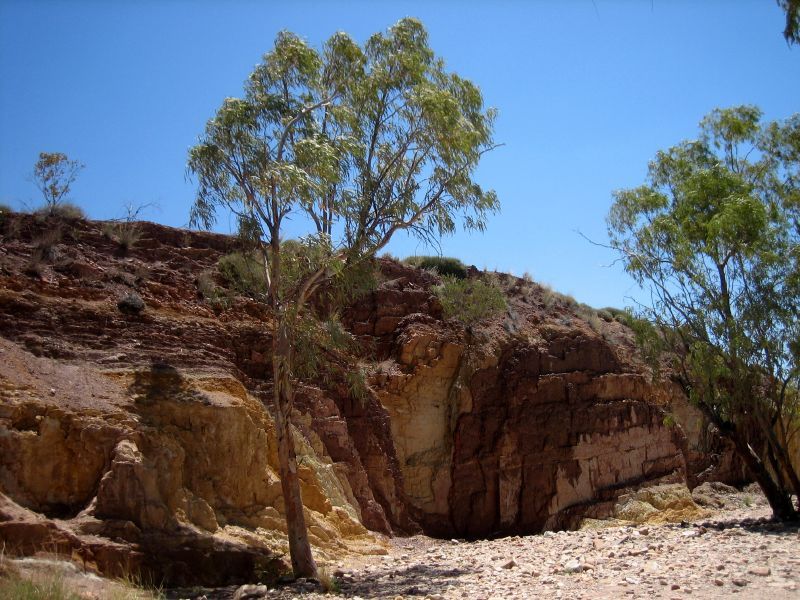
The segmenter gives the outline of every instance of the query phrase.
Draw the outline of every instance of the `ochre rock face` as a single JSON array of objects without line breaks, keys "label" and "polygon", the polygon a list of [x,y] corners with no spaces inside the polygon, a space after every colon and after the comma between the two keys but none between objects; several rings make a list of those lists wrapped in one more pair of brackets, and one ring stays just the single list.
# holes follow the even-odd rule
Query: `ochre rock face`
[{"label": "ochre rock face", "polygon": [[579,332],[568,335],[559,332],[551,340],[539,339],[535,345],[525,340],[494,338],[494,344],[467,343],[434,322],[420,319],[408,325],[397,338],[396,363],[385,365],[379,396],[390,415],[397,452],[403,471],[407,497],[425,530],[435,535],[473,537],[532,532],[575,526],[580,518],[603,513],[620,490],[665,479],[678,480],[684,478],[685,460],[682,449],[686,442],[680,429],[664,425],[665,411],[658,404],[659,394],[642,374],[627,372],[601,337]]},{"label": "ochre rock face", "polygon": [[[65,367],[56,361],[35,357],[0,339],[3,362],[0,366],[4,394],[0,422],[0,479],[5,495],[0,511],[0,536],[17,550],[38,550],[54,544],[66,549],[105,572],[116,573],[122,564],[147,570],[154,577],[173,584],[204,583],[211,585],[248,580],[258,568],[280,563],[275,554],[285,551],[283,509],[272,423],[261,402],[252,397],[238,380],[222,375],[179,374],[177,370],[161,365],[138,371]],[[361,523],[359,504],[340,472],[346,466],[334,463],[322,448],[312,449],[302,435],[298,435],[297,453],[306,460],[301,467],[301,482],[311,537],[322,557],[349,551],[381,552],[381,547]],[[90,410],[78,396],[70,397],[69,388],[95,399]],[[28,384],[11,380],[25,369]],[[46,385],[63,385],[51,395]]]},{"label": "ochre rock face", "polygon": [[[47,265],[39,278],[24,275],[37,231],[47,226],[27,217],[18,239],[4,241],[0,255],[0,493],[0,537],[11,550],[29,552],[57,545],[104,572],[117,573],[120,565],[148,570],[154,579],[172,584],[219,584],[277,575],[287,546],[273,425],[269,412],[269,329],[260,305],[245,299],[219,316],[197,294],[196,276],[213,265],[231,245],[225,237],[181,232],[142,223],[143,239],[127,257],[119,257],[96,223],[73,222],[70,237],[57,246],[58,264]],[[383,552],[382,544],[365,527],[388,533],[400,523],[409,523],[389,431],[375,425],[388,418],[376,399],[359,405],[359,411],[313,385],[300,385],[294,420],[302,492],[311,539],[321,560],[347,552]],[[116,299],[134,288],[147,307],[140,315],[125,315],[116,308]],[[351,414],[354,427],[366,432],[357,439],[349,432]]]},{"label": "ochre rock face", "polygon": [[[631,332],[618,322],[585,317],[567,300],[551,300],[536,284],[504,281],[509,304],[505,315],[468,329],[441,321],[440,307],[412,299],[420,282],[398,277],[389,283],[408,311],[399,320],[385,358],[373,369],[372,385],[391,418],[391,429],[411,512],[427,533],[439,536],[483,537],[575,527],[582,518],[610,515],[616,497],[630,489],[662,482],[717,480],[738,483],[746,478],[730,447],[707,429],[699,412],[691,407],[674,384],[655,384],[637,355]],[[359,318],[368,323],[376,320],[362,311]],[[381,306],[374,299],[363,306]]]},{"label": "ochre rock face", "polygon": [[[222,285],[214,270],[218,259],[233,248],[233,239],[140,223],[141,239],[125,257],[93,222],[40,222],[34,217],[18,217],[19,225],[0,248],[0,538],[24,552],[53,543],[107,573],[124,564],[148,570],[169,583],[220,584],[279,569],[274,556],[287,548],[270,404],[271,342],[268,314],[259,303],[239,296],[217,304],[200,296],[200,276]],[[360,354],[349,358],[367,371],[369,390],[357,399],[340,380],[298,383],[293,417],[302,491],[311,538],[321,559],[347,552],[382,552],[379,541],[367,531],[473,537],[571,527],[582,517],[609,514],[618,495],[637,486],[687,478],[736,477],[737,466],[722,447],[715,462],[708,459],[708,431],[676,390],[655,388],[636,354],[630,331],[617,322],[590,323],[573,303],[552,298],[535,284],[500,278],[510,303],[507,312],[470,328],[442,319],[442,308],[431,288],[437,276],[383,259],[381,285],[343,312],[343,321],[363,346]],[[63,228],[52,262],[31,267],[38,236],[46,229]],[[143,299],[146,308],[135,316],[119,312],[116,301],[133,291]],[[689,424],[685,430],[665,424],[665,410]]]}]

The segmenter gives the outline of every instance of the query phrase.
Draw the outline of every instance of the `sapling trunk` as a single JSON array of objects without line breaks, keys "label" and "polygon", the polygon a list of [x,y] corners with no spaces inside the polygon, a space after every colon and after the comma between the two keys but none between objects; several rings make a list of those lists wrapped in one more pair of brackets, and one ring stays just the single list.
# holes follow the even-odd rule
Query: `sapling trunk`
[{"label": "sapling trunk", "polygon": [[292,341],[285,315],[279,315],[273,342],[273,366],[275,417],[278,446],[279,469],[284,503],[290,554],[294,577],[317,577],[317,567],[312,554],[305,521],[290,418],[293,396],[291,374]]}]

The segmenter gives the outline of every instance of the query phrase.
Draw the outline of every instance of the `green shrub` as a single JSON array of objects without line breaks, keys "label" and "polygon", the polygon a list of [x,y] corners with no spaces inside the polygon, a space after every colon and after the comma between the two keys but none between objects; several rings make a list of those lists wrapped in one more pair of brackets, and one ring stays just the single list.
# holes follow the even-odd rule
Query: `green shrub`
[{"label": "green shrub", "polygon": [[594,308],[587,304],[583,303],[576,303],[573,307],[576,313],[590,324],[590,326],[594,329],[595,324],[594,322],[599,320],[597,312]]},{"label": "green shrub", "polygon": [[442,305],[445,318],[453,318],[465,324],[470,325],[504,311],[506,307],[506,300],[501,290],[495,286],[477,279],[462,279],[452,276],[444,276],[442,284],[436,286],[434,290]]},{"label": "green shrub", "polygon": [[556,302],[557,298],[557,294],[552,288],[552,287],[546,284],[540,284],[540,288],[541,300],[544,308],[548,310],[552,308]]},{"label": "green shrub", "polygon": [[322,591],[328,594],[339,594],[341,590],[340,584],[334,576],[330,574],[326,568],[322,567],[319,571],[318,577]]},{"label": "green shrub", "polygon": [[601,309],[597,311],[597,315],[603,320],[607,322],[610,322],[614,320],[613,314],[608,310],[606,309]]},{"label": "green shrub", "polygon": [[196,282],[199,297],[209,304],[216,313],[231,307],[232,299],[226,291],[218,286],[216,284],[211,273],[207,271],[203,271],[198,276]]},{"label": "green shrub", "polygon": [[451,257],[433,256],[412,256],[403,260],[403,264],[423,269],[434,269],[440,275],[454,277],[460,279],[465,279],[467,275],[467,268],[460,260]]},{"label": "green shrub", "polygon": [[239,293],[253,297],[261,296],[267,293],[267,282],[263,263],[255,253],[243,253],[235,252],[222,257],[217,264],[217,269],[227,284],[234,290]]},{"label": "green shrub", "polygon": [[603,310],[608,311],[612,316],[614,320],[624,325],[629,328],[633,329],[636,324],[637,318],[630,310],[613,308],[614,307],[609,307]]}]

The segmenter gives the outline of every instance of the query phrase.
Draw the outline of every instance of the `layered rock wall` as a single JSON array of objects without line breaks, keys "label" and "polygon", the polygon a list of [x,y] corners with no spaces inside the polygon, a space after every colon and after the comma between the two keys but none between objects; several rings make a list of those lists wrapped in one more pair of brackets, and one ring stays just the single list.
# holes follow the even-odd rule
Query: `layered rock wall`
[{"label": "layered rock wall", "polygon": [[584,332],[531,343],[524,340],[495,338],[494,344],[471,344],[429,320],[418,318],[409,323],[396,339],[396,361],[384,363],[382,377],[376,377],[381,399],[392,419],[392,429],[410,503],[426,530],[435,535],[477,537],[571,527],[583,516],[601,514],[622,489],[666,479],[679,480],[685,476],[684,437],[680,429],[665,424],[664,404],[659,406],[659,394],[641,373],[626,372],[606,342],[597,334]]},{"label": "layered rock wall", "polygon": [[[218,259],[233,246],[229,238],[140,224],[142,239],[124,256],[93,222],[42,222],[23,216],[13,237],[5,236],[0,251],[0,507],[0,536],[28,550],[54,539],[106,571],[125,561],[150,569],[172,582],[248,579],[287,547],[275,445],[269,409],[271,367],[268,317],[263,306],[244,297],[203,298],[202,287],[224,285],[214,271]],[[673,389],[655,389],[635,355],[630,332],[617,322],[588,322],[573,303],[552,299],[538,286],[508,277],[502,282],[510,302],[506,313],[468,328],[442,319],[442,308],[432,290],[436,276],[382,259],[380,286],[344,312],[343,320],[363,349],[349,359],[368,372],[369,390],[359,399],[338,381],[299,383],[293,418],[303,497],[312,540],[323,558],[347,551],[381,552],[380,543],[367,530],[388,534],[424,532],[441,536],[478,537],[570,527],[584,516],[602,516],[624,490],[707,471],[701,421],[686,429],[670,426],[665,410],[689,421],[697,417]],[[63,228],[62,240],[51,249],[52,261],[32,267],[43,228]],[[116,301],[133,292],[146,304],[141,315],[121,314]]]}]

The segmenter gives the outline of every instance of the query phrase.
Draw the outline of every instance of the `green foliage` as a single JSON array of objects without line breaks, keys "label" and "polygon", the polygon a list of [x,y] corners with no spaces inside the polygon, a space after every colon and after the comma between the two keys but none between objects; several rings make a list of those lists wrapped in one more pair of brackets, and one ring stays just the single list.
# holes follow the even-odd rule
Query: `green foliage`
[{"label": "green foliage", "polygon": [[363,402],[368,396],[369,390],[366,379],[366,373],[362,367],[355,367],[357,368],[347,370],[345,376],[350,397],[356,400]]},{"label": "green foliage", "polygon": [[607,313],[612,316],[612,320],[619,320],[631,314],[627,309],[622,309],[615,307],[609,307],[602,308],[599,312]]},{"label": "green foliage", "polygon": [[232,303],[232,298],[230,293],[217,285],[211,272],[203,271],[198,276],[196,282],[199,297],[209,304],[216,313],[220,312],[230,307]]},{"label": "green foliage", "polygon": [[461,261],[453,257],[433,256],[414,256],[405,258],[402,263],[422,269],[434,269],[439,275],[453,277],[464,280],[467,276],[467,268]]},{"label": "green foliage", "polygon": [[378,285],[378,267],[374,260],[368,259],[346,265],[338,272],[332,276],[328,286],[321,293],[329,310],[335,310],[343,306],[349,305],[376,289]]},{"label": "green foliage", "polygon": [[506,300],[501,290],[495,285],[476,279],[460,279],[450,276],[444,276],[441,284],[435,287],[434,290],[442,305],[445,318],[453,318],[468,326],[500,313],[506,309]]},{"label": "green foliage", "polygon": [[614,320],[614,316],[613,316],[612,312],[606,309],[601,309],[597,311],[597,316],[606,322],[610,322]]},{"label": "green foliage", "polygon": [[761,123],[761,112],[751,105],[715,110],[700,122],[700,137],[658,153],[650,165],[647,183],[637,188],[618,191],[607,220],[611,245],[621,253],[627,271],[642,285],[650,289],[654,303],[642,315],[653,324],[656,332],[645,330],[642,320],[631,323],[639,338],[654,350],[652,358],[667,349],[672,351],[673,366],[688,394],[717,426],[761,454],[761,458],[781,464],[791,478],[793,468],[785,458],[789,416],[785,390],[798,385],[800,286],[800,113],[783,122]]},{"label": "green foliage", "polygon": [[565,304],[568,307],[576,309],[581,308],[576,300],[572,295],[555,292],[555,293],[559,300]]},{"label": "green foliage", "polygon": [[78,174],[85,167],[80,162],[69,159],[64,153],[53,153],[41,152],[32,172],[32,180],[42,193],[45,204],[45,210],[51,215],[58,205],[64,202]]},{"label": "green foliage", "polygon": [[337,594],[341,593],[341,587],[338,581],[329,571],[323,568],[320,571],[318,579],[323,592],[327,594]]},{"label": "green foliage", "polygon": [[800,0],[777,0],[778,5],[786,12],[786,22],[783,34],[788,43],[800,44]]},{"label": "green foliage", "polygon": [[256,298],[262,297],[266,294],[267,288],[266,277],[263,264],[256,253],[243,253],[235,252],[221,257],[217,265],[217,269],[224,280],[230,288],[241,294]]},{"label": "green foliage", "polygon": [[330,386],[337,382],[343,383],[353,399],[363,401],[369,393],[364,368],[352,364],[352,355],[358,351],[357,341],[342,325],[337,315],[333,315],[325,321],[321,321],[308,314],[298,320],[295,329],[294,358],[294,374],[302,379],[316,381],[326,386]]},{"label": "green foliage", "polygon": [[[448,71],[427,45],[427,32],[417,20],[404,18],[385,34],[374,34],[362,48],[343,33],[335,34],[318,52],[292,33],[283,32],[247,81],[243,98],[228,98],[208,125],[200,143],[190,151],[189,171],[198,178],[199,188],[191,220],[209,227],[219,206],[230,207],[241,216],[240,227],[250,239],[260,239],[270,244],[271,294],[275,301],[284,291],[282,261],[273,259],[281,246],[280,235],[285,217],[293,211],[307,214],[314,233],[304,238],[307,244],[324,250],[320,267],[304,279],[329,279],[344,267],[382,249],[396,231],[406,230],[425,240],[455,231],[457,215],[463,215],[465,228],[483,230],[486,216],[498,208],[495,193],[483,190],[470,178],[483,154],[492,148],[493,111],[484,109],[480,91],[474,84]],[[333,233],[343,232],[340,240],[333,244]]]},{"label": "green foliage", "polygon": [[56,576],[43,577],[34,581],[15,574],[8,577],[0,578],[0,598],[5,598],[17,600],[80,600],[80,596],[67,589],[62,577]]}]

